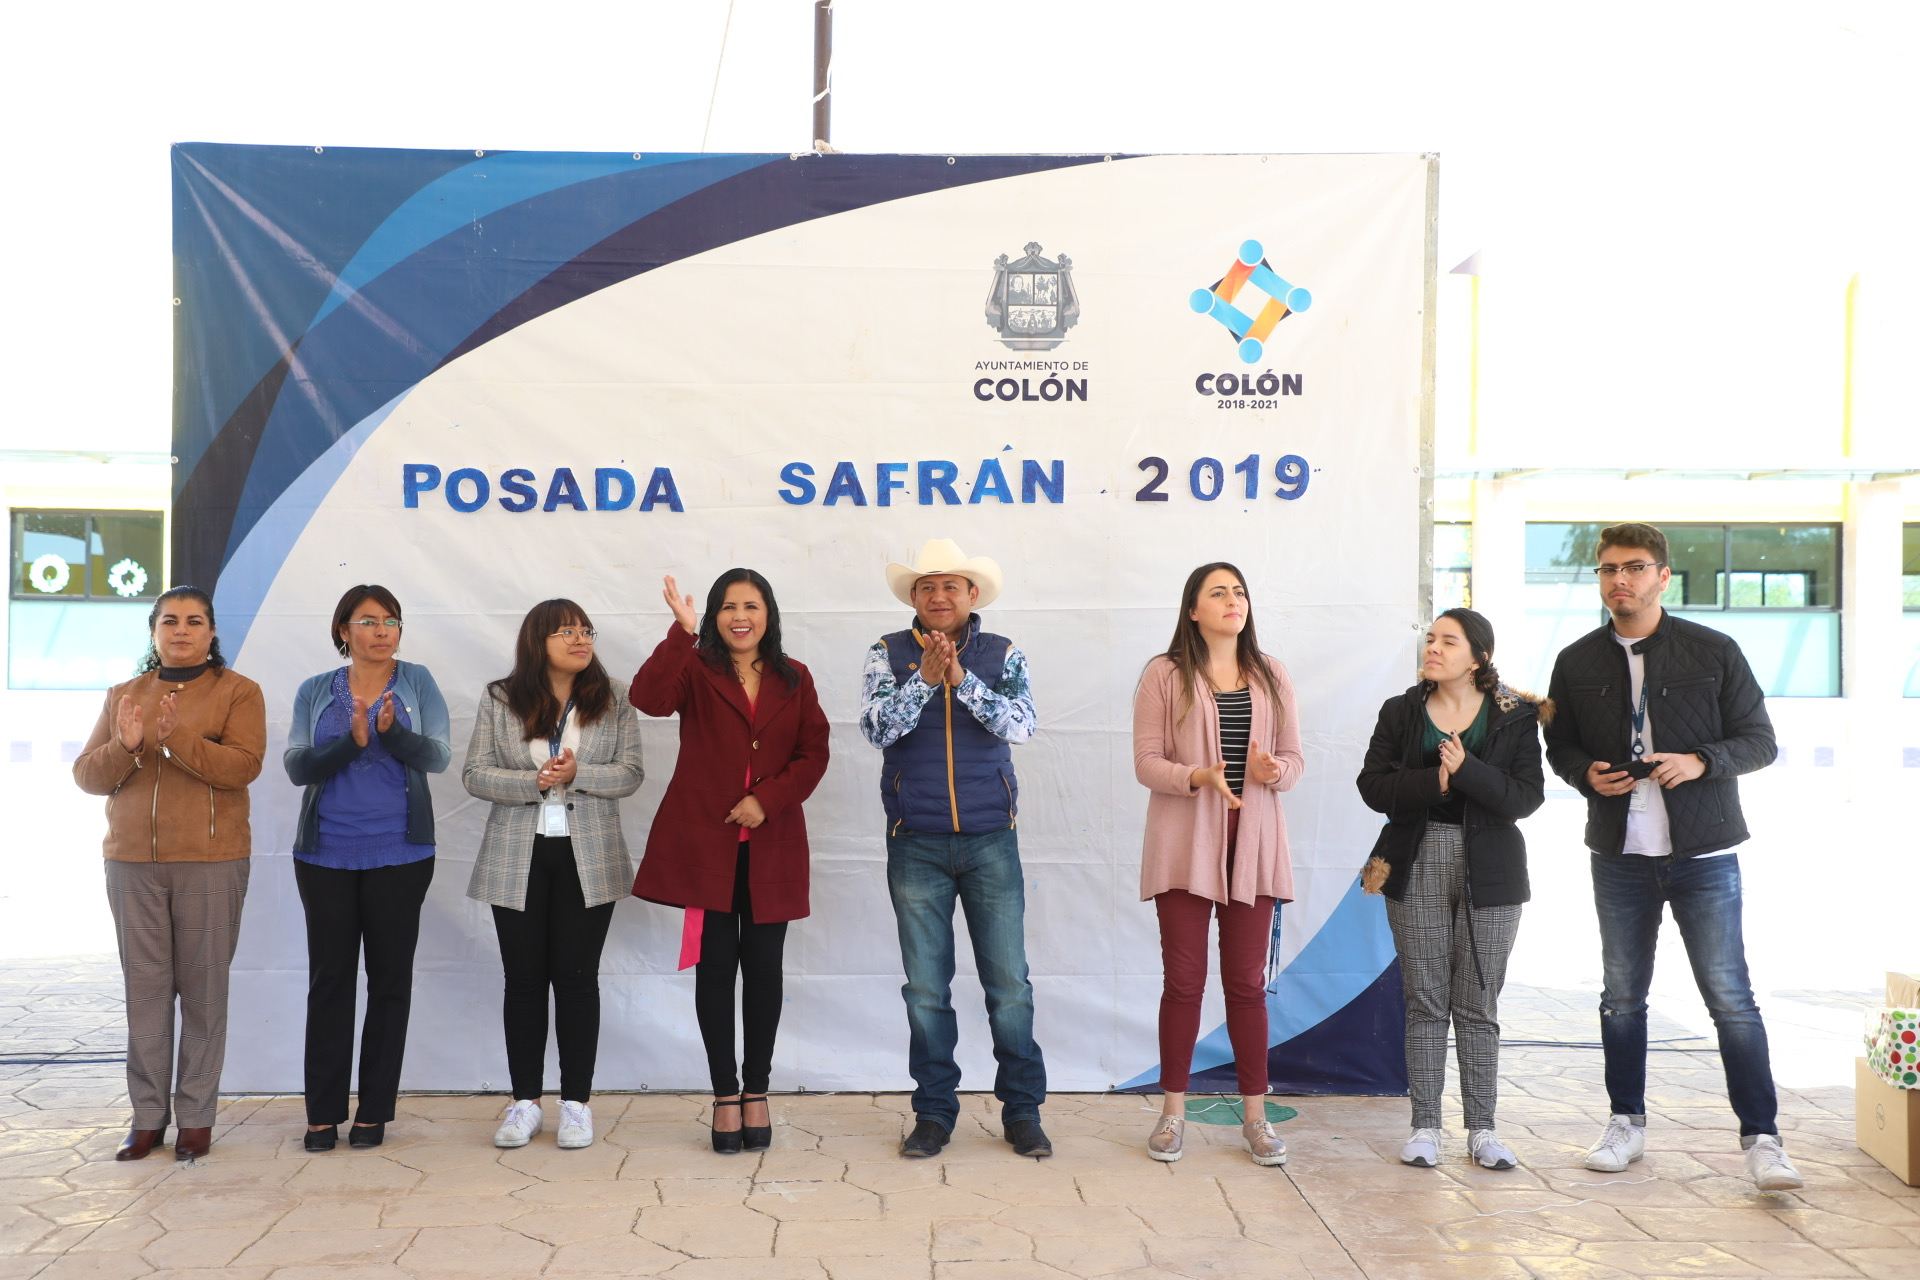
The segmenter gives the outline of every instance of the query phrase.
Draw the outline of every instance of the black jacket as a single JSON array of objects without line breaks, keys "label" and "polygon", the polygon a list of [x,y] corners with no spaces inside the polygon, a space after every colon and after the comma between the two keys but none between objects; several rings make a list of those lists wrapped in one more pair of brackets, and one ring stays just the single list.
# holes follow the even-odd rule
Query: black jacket
[{"label": "black jacket", "polygon": [[[1722,633],[1665,612],[1655,633],[1632,646],[1644,659],[1648,714],[1655,753],[1697,753],[1706,763],[1704,776],[1664,791],[1674,856],[1687,857],[1724,850],[1748,838],[1735,777],[1772,764],[1778,754],[1764,696],[1735,640]],[[1564,648],[1556,659],[1548,691],[1559,712],[1546,731],[1547,757],[1553,770],[1588,799],[1586,842],[1591,850],[1614,855],[1623,852],[1630,793],[1607,798],[1594,792],[1585,774],[1596,759],[1616,765],[1631,759],[1633,705],[1627,656],[1609,622]]]},{"label": "black jacket", "polygon": [[[1471,906],[1500,906],[1524,903],[1530,898],[1524,840],[1515,823],[1538,809],[1544,799],[1541,753],[1536,724],[1553,713],[1531,696],[1501,685],[1493,692],[1486,738],[1479,756],[1470,752],[1450,783],[1465,799],[1462,828],[1467,858],[1467,888]],[[1442,802],[1438,767],[1424,765],[1421,744],[1426,721],[1424,684],[1417,684],[1383,704],[1356,784],[1366,805],[1388,817],[1371,854],[1389,867],[1383,892],[1400,902],[1432,807]]]}]

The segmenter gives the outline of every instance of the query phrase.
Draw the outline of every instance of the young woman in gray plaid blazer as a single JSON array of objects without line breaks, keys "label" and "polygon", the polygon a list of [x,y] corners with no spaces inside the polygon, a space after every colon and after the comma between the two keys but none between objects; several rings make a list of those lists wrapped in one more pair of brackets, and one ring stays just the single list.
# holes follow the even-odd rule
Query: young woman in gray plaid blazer
[{"label": "young woman in gray plaid blazer", "polygon": [[503,1017],[513,1099],[494,1138],[499,1147],[522,1147],[540,1130],[549,991],[560,1066],[561,1114],[557,1146],[583,1148],[594,1140],[589,1103],[599,1030],[598,965],[615,903],[629,894],[634,871],[619,820],[617,800],[636,791],[643,777],[637,714],[615,694],[595,651],[596,633],[584,610],[572,601],[557,598],[534,605],[520,626],[512,674],[489,685],[481,700],[462,776],[469,794],[493,802],[467,895],[491,905],[505,973]]}]

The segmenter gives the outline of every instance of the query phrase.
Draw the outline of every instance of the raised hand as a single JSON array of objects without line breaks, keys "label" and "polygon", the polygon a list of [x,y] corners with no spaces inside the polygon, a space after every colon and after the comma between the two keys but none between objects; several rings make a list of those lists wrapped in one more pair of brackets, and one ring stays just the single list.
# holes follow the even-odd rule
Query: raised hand
[{"label": "raised hand", "polygon": [[1245,779],[1264,785],[1269,785],[1278,781],[1281,771],[1281,766],[1277,756],[1262,749],[1256,740],[1250,740],[1246,765]]},{"label": "raised hand", "polygon": [[1210,789],[1219,792],[1225,799],[1228,810],[1239,809],[1242,805],[1240,798],[1234,795],[1228,782],[1224,762],[1210,766],[1195,768],[1190,775],[1190,784],[1202,791]]},{"label": "raised hand", "polygon": [[665,575],[663,595],[677,622],[690,635],[698,636],[698,616],[695,610],[694,598],[690,595],[682,595],[679,591],[675,578],[671,575]]},{"label": "raised hand", "polygon": [[572,749],[567,748],[551,758],[540,768],[537,781],[541,791],[557,786],[564,787],[571,785],[577,773],[577,762]]},{"label": "raised hand", "polygon": [[755,796],[749,794],[734,806],[725,818],[726,822],[742,826],[750,830],[757,828],[767,820],[764,808]]},{"label": "raised hand", "polygon": [[178,718],[177,709],[178,692],[169,692],[162,697],[158,704],[155,722],[156,742],[164,744],[168,739],[177,725]]},{"label": "raised hand", "polygon": [[138,753],[142,748],[144,736],[142,707],[129,696],[123,695],[117,706],[116,719],[116,734],[123,748],[129,753]]},{"label": "raised hand", "polygon": [[376,716],[375,730],[383,734],[392,728],[395,720],[395,705],[393,695],[390,690],[382,696]]},{"label": "raised hand", "polygon": [[367,717],[371,702],[357,694],[352,694],[352,711],[350,723],[350,732],[353,740],[358,747],[365,748],[369,743],[369,733]]}]

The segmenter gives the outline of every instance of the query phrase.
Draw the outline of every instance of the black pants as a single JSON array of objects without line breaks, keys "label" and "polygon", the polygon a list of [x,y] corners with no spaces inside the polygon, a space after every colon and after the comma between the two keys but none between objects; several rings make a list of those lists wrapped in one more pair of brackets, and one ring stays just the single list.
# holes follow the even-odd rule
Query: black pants
[{"label": "black pants", "polygon": [[358,972],[364,948],[368,1003],[360,1031],[358,1107],[354,1118],[363,1123],[381,1123],[393,1120],[409,1023],[414,961],[421,908],[434,872],[433,856],[410,863],[367,870],[336,870],[295,858],[296,883],[305,913],[309,962],[304,1077],[308,1124],[344,1124],[348,1116]]},{"label": "black pants", "polygon": [[736,975],[741,981],[740,1012],[744,1035],[744,1060],[737,1069],[744,1074],[744,1091],[753,1094],[766,1093],[783,997],[783,951],[788,922],[753,923],[748,880],[750,842],[739,845],[732,912],[706,911],[695,983],[696,1015],[708,1057],[714,1095],[725,1096],[742,1092],[741,1075],[736,1073],[734,1024]]},{"label": "black pants", "polygon": [[504,972],[503,1018],[512,1095],[516,1100],[542,1098],[548,1023],[548,999],[551,990],[562,1100],[588,1102],[596,1059],[600,1011],[597,969],[615,905],[611,902],[592,907],[585,906],[570,838],[534,837],[524,910],[492,907]]}]

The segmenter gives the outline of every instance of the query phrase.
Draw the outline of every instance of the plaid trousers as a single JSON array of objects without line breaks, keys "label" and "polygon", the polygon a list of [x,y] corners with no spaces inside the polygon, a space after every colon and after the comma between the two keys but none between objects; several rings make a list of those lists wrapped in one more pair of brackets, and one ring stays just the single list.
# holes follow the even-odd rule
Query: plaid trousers
[{"label": "plaid trousers", "polygon": [[1465,845],[1461,826],[1428,822],[1401,902],[1387,900],[1387,914],[1401,964],[1406,1006],[1406,1055],[1414,1128],[1440,1128],[1449,1020],[1454,1034],[1467,1129],[1493,1129],[1497,1091],[1499,1029],[1497,1003],[1521,913],[1521,906],[1469,907],[1467,898]]}]

